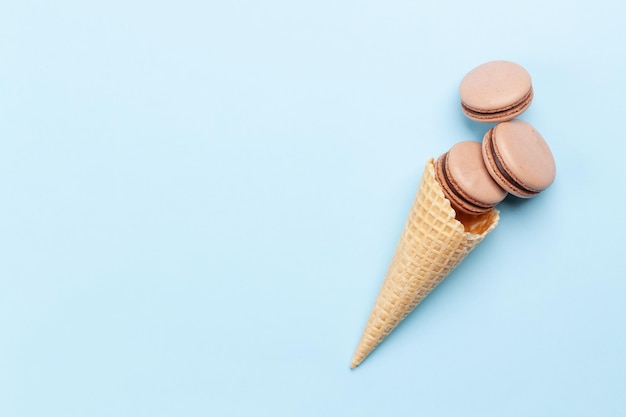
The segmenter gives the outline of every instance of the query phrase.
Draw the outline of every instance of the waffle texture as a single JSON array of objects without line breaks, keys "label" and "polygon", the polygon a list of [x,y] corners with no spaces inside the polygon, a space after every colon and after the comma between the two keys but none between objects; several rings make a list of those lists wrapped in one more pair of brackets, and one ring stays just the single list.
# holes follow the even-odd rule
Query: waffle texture
[{"label": "waffle texture", "polygon": [[499,213],[495,208],[482,215],[459,220],[455,219],[455,212],[451,207],[435,177],[434,162],[432,158],[426,164],[419,188],[387,273],[351,363],[352,369],[357,366],[389,335],[391,331],[417,307],[430,293],[498,223]]}]

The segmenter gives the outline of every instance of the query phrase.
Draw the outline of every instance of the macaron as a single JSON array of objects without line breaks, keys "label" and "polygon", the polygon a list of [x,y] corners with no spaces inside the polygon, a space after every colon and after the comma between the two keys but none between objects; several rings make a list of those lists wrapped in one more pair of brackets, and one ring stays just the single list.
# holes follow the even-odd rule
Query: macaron
[{"label": "macaron", "polygon": [[436,178],[455,211],[475,215],[481,214],[488,211],[505,198],[506,192],[497,184],[489,173],[484,163],[480,143],[471,141],[464,141],[456,144],[447,152],[438,158],[435,165]]},{"label": "macaron", "polygon": [[480,65],[472,70],[462,79],[459,89],[462,109],[466,116],[475,121],[493,123],[511,120],[525,111],[531,104],[533,96],[532,80],[529,74],[523,67],[516,63],[508,61],[492,61]]},{"label": "macaron", "polygon": [[483,138],[482,153],[488,171],[496,182],[504,189],[517,197],[526,198],[533,197],[551,185],[554,180],[556,173],[555,159],[547,143],[537,130],[527,122],[520,120],[513,120],[498,124],[487,132]]}]

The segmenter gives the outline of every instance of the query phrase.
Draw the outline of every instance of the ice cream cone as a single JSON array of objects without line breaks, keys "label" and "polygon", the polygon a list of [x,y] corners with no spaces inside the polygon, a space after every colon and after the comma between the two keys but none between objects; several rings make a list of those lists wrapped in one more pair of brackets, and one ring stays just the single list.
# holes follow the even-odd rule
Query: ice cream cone
[{"label": "ice cream cone", "polygon": [[413,311],[416,307],[465,257],[498,224],[499,214],[495,208],[482,215],[469,217],[460,221],[455,218],[455,213],[436,179],[433,158],[426,165],[419,188],[387,273],[353,358],[351,367],[355,368],[383,341],[397,325]]}]

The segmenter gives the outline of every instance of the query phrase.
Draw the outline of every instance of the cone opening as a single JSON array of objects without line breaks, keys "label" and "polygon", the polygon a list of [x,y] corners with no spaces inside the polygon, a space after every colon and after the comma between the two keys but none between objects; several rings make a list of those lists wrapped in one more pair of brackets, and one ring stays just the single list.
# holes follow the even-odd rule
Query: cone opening
[{"label": "cone opening", "polygon": [[434,165],[434,158],[430,158],[427,163],[427,168],[424,175],[428,174],[437,185],[439,191],[450,208],[451,211],[454,212],[454,219],[460,223],[464,227],[464,232],[479,236],[485,234],[489,229],[493,228],[498,221],[499,217],[499,213],[497,209],[493,208],[486,213],[474,215],[463,213],[454,209],[450,201],[446,196],[436,177]]},{"label": "cone opening", "polygon": [[497,216],[497,212],[494,208],[488,212],[480,215],[471,215],[458,212],[455,217],[463,226],[465,232],[473,234],[481,235],[487,231],[492,226],[494,221],[494,217]]}]

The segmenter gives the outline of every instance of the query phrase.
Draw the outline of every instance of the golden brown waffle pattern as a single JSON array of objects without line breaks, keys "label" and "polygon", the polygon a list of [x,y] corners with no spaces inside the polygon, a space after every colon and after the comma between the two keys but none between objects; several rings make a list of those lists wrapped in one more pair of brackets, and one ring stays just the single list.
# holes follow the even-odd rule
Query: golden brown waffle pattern
[{"label": "golden brown waffle pattern", "polygon": [[358,366],[389,334],[464,258],[497,224],[499,217],[498,211],[494,209],[482,215],[461,222],[455,218],[455,214],[435,177],[433,158],[426,165],[419,188],[387,273],[353,358],[351,368]]}]

